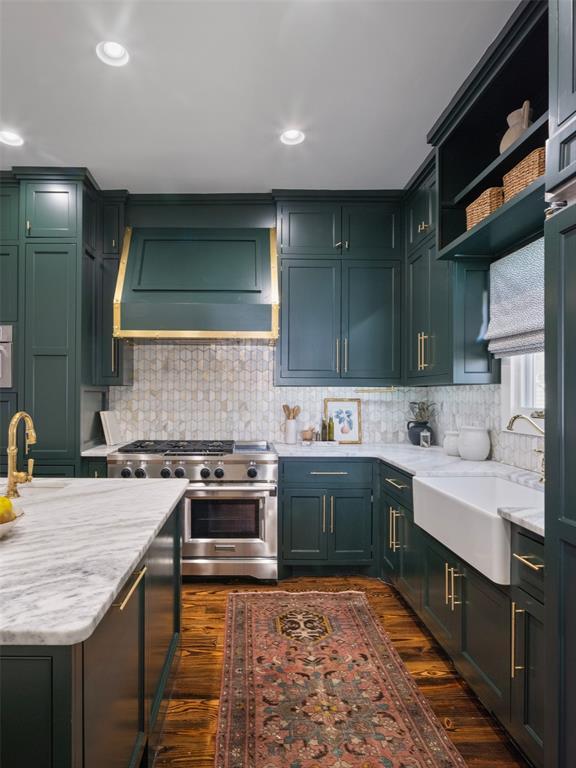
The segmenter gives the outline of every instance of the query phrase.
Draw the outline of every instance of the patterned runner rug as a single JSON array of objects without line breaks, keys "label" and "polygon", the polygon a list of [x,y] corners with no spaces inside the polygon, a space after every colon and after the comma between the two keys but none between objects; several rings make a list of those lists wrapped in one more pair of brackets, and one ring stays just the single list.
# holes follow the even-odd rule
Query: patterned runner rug
[{"label": "patterned runner rug", "polygon": [[318,593],[267,592],[230,594],[227,605],[224,665],[215,764],[219,768],[465,768],[465,763],[415,684],[388,637],[374,617],[362,592]]}]

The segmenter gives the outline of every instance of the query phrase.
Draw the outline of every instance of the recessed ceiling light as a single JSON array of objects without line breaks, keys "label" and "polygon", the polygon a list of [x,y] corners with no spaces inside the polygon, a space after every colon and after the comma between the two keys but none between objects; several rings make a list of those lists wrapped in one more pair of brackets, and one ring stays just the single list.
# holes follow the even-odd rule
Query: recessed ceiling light
[{"label": "recessed ceiling light", "polygon": [[118,67],[126,65],[130,59],[130,55],[124,46],[116,42],[110,41],[101,41],[96,47],[96,53],[99,59],[105,64]]},{"label": "recessed ceiling light", "polygon": [[298,129],[287,129],[281,133],[280,138],[281,142],[287,145],[296,145],[302,143],[305,139],[305,133]]},{"label": "recessed ceiling light", "polygon": [[18,134],[12,131],[8,130],[0,130],[0,142],[10,146],[18,147],[24,145],[24,139]]}]

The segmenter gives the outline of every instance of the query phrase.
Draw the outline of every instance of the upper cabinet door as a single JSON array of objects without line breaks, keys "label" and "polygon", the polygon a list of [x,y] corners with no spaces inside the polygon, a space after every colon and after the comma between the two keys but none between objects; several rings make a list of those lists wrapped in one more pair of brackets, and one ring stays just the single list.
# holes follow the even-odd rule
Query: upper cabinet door
[{"label": "upper cabinet door", "polygon": [[407,237],[409,249],[415,248],[431,234],[436,229],[436,183],[435,174],[431,174],[413,194],[409,199],[406,207],[407,219]]},{"label": "upper cabinet door", "polygon": [[546,188],[551,191],[576,177],[576,0],[550,0],[549,11],[550,24],[549,28],[551,61],[549,94],[550,108],[550,136],[547,147],[546,168]]},{"label": "upper cabinet door", "polygon": [[102,237],[102,250],[105,255],[118,255],[120,251],[121,229],[123,222],[123,216],[122,205],[117,203],[104,203],[102,210],[102,220],[103,224]]},{"label": "upper cabinet door", "polygon": [[75,184],[46,183],[25,183],[25,204],[26,236],[32,238],[75,238],[77,234],[77,188]]},{"label": "upper cabinet door", "polygon": [[401,309],[401,261],[347,261],[343,263],[342,309],[343,315],[342,352],[342,374],[344,378],[383,379],[401,379],[400,339]]},{"label": "upper cabinet door", "polygon": [[15,186],[0,186],[0,240],[18,240],[18,222],[19,200],[19,189]]},{"label": "upper cabinet door", "polygon": [[279,246],[281,255],[320,256],[324,255],[333,256],[342,254],[342,235],[341,206],[337,204],[305,201],[279,204]]},{"label": "upper cabinet door", "polygon": [[[452,329],[452,301],[453,297],[452,282],[452,263],[448,261],[440,261],[436,259],[436,246],[432,243],[428,249],[428,256],[430,264],[430,316],[429,327],[422,344],[422,348],[424,372],[427,376],[452,375],[451,367],[453,360]],[[482,314],[480,311],[476,328],[481,333]],[[482,291],[479,297],[470,295],[472,305],[472,298],[481,298]],[[463,344],[459,354],[464,354]],[[477,341],[477,335],[472,343]]]},{"label": "upper cabinet door", "polygon": [[430,280],[430,249],[434,246],[430,245],[421,248],[409,259],[407,267],[407,332],[406,343],[408,358],[408,364],[407,368],[408,378],[419,378],[426,375],[423,347],[429,334]]},{"label": "upper cabinet door", "polygon": [[370,258],[382,258],[399,256],[401,252],[400,223],[400,213],[398,209],[387,203],[359,203],[342,206],[342,252],[347,257]]},{"label": "upper cabinet door", "polygon": [[332,379],[340,377],[342,354],[340,347],[341,301],[341,270],[340,261],[304,260],[283,260],[282,269],[281,333],[280,344],[280,379],[309,379],[311,384],[315,379]]}]

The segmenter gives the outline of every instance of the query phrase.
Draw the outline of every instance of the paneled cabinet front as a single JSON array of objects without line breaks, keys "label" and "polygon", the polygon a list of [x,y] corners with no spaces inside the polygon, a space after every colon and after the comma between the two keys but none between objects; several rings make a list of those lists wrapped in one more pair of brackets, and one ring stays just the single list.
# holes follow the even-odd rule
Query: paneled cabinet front
[{"label": "paneled cabinet front", "polygon": [[35,421],[38,440],[32,451],[36,459],[76,459],[76,437],[75,433],[77,396],[76,392],[77,292],[77,248],[75,244],[48,244],[26,244],[26,309],[25,392],[24,405]]},{"label": "paneled cabinet front", "polygon": [[48,182],[26,182],[24,186],[25,226],[26,238],[76,238],[78,231],[77,211],[78,207],[78,189],[76,184]]},{"label": "paneled cabinet front", "polygon": [[314,260],[282,259],[282,278],[281,333],[279,349],[278,383],[311,384],[330,379],[335,383],[398,382],[401,377],[400,327],[401,323],[401,262],[391,260]]},{"label": "paneled cabinet front", "polygon": [[422,611],[425,622],[439,642],[452,654],[459,653],[461,637],[461,574],[458,561],[452,553],[435,540],[425,535],[422,542],[422,555],[424,574],[422,601]]},{"label": "paneled cabinet front", "polygon": [[[546,170],[546,190],[554,190],[568,183],[573,183],[576,175],[576,0],[550,0],[549,9],[549,23],[551,65],[550,72],[549,117],[550,135],[547,147]],[[562,196],[560,191],[557,196]]]},{"label": "paneled cabinet front", "polygon": [[327,256],[343,256],[351,258],[384,258],[399,257],[402,251],[400,212],[395,204],[387,202],[353,202],[347,203],[315,201],[291,201],[278,204],[279,250],[282,256],[304,257]]},{"label": "paneled cabinet front", "polygon": [[406,220],[408,249],[412,250],[417,247],[430,235],[435,231],[436,223],[436,184],[435,173],[431,173],[409,197],[406,206]]},{"label": "paneled cabinet front", "polygon": [[347,562],[364,563],[372,561],[373,551],[373,528],[371,491],[367,489],[315,488],[286,488],[283,493],[282,557],[286,561],[319,561],[329,564],[341,564]]},{"label": "paneled cabinet front", "polygon": [[133,380],[133,347],[127,342],[113,336],[113,302],[119,266],[119,261],[115,256],[110,257],[105,255],[101,259],[98,266],[99,274],[98,294],[99,298],[97,311],[99,332],[96,337],[97,341],[96,357],[98,374],[97,383],[106,386],[122,386],[131,385]]}]

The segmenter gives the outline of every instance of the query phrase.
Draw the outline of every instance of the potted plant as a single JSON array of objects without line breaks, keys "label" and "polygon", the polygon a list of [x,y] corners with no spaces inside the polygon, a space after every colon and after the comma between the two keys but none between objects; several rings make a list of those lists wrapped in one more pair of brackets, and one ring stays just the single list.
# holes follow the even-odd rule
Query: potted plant
[{"label": "potted plant", "polygon": [[424,400],[422,401],[414,401],[409,403],[412,419],[407,424],[408,435],[410,442],[414,445],[420,445],[420,434],[424,429],[428,429],[432,435],[431,440],[433,443],[433,433],[429,426],[429,422],[433,416],[435,411],[435,404]]}]

